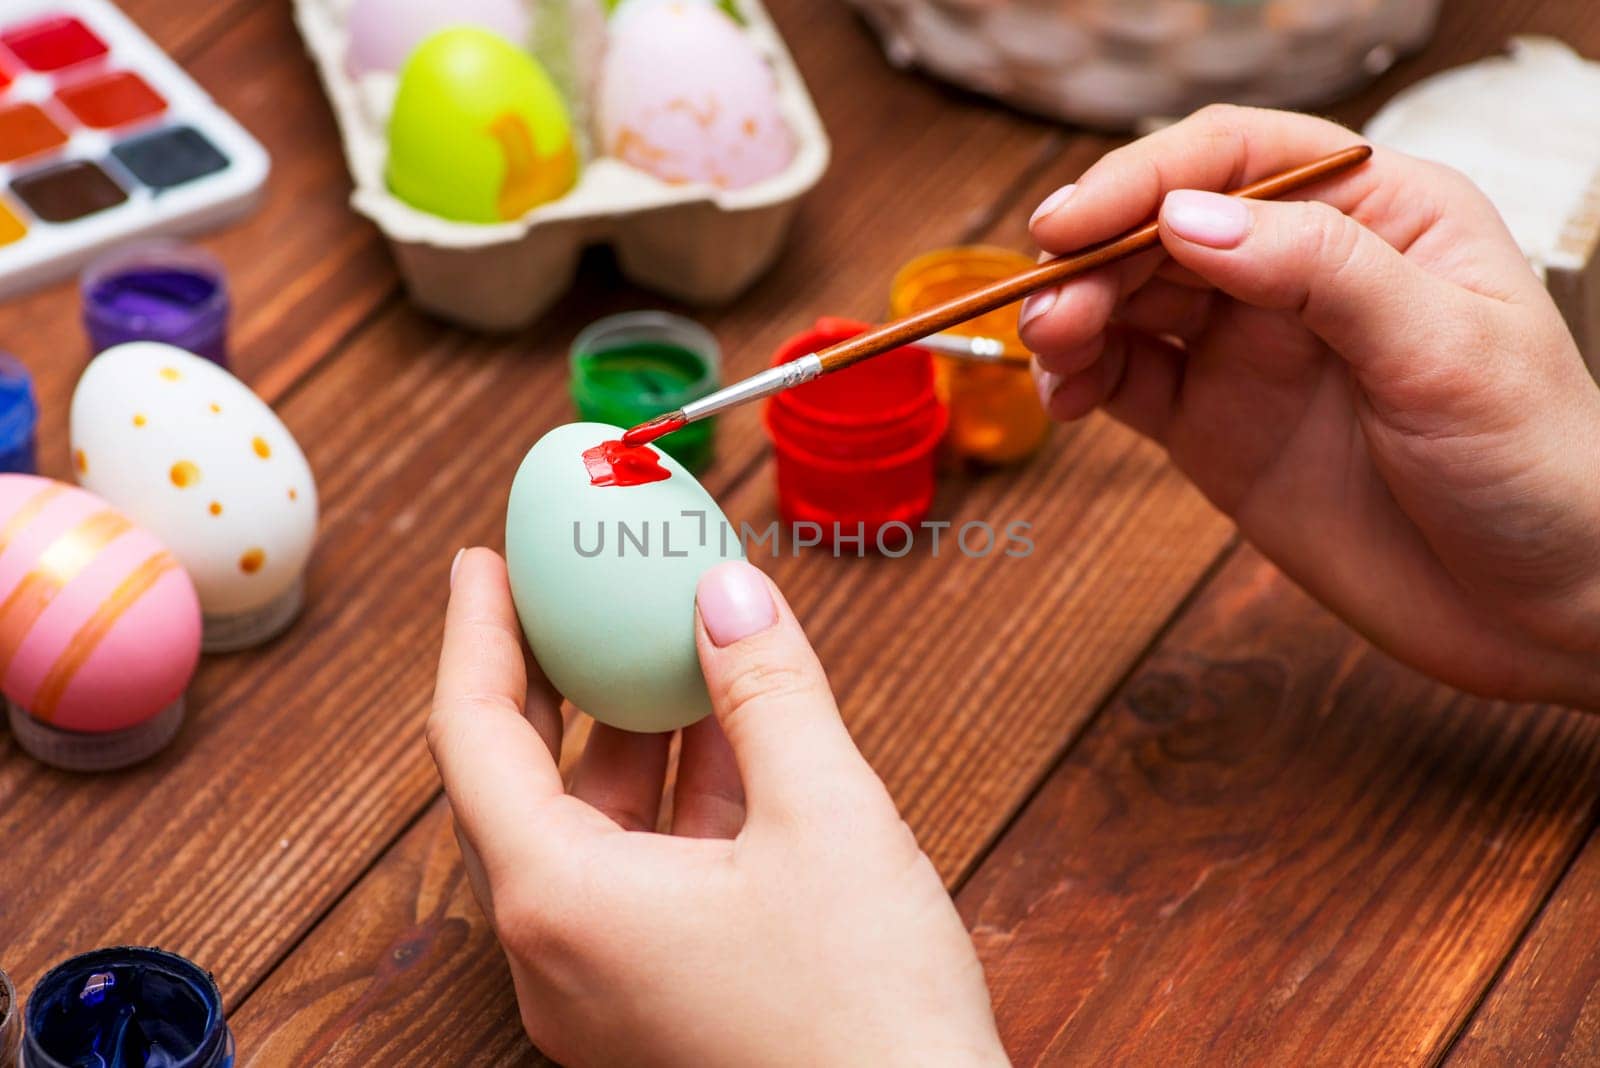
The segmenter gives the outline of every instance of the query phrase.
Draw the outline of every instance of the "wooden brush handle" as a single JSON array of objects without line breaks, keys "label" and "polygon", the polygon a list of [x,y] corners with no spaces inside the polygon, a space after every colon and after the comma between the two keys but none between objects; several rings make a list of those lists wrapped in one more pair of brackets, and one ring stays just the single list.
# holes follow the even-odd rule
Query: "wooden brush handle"
[{"label": "wooden brush handle", "polygon": [[[1159,245],[1158,222],[1153,223],[1073,255],[1054,260],[910,316],[873,329],[825,349],[818,354],[825,374],[953,327],[1069,279]],[[1366,161],[1373,154],[1369,145],[1357,145],[1309,164],[1280,173],[1233,192],[1234,196],[1255,199],[1272,199],[1300,189]]]}]

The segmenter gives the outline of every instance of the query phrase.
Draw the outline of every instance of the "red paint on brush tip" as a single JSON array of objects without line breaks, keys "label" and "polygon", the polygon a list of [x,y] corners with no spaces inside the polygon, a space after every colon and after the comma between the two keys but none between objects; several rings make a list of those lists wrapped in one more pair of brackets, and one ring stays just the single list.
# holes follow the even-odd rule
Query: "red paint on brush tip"
[{"label": "red paint on brush tip", "polygon": [[654,441],[687,425],[687,421],[681,414],[673,413],[657,417],[626,431],[621,438],[621,444],[629,446],[641,446]]},{"label": "red paint on brush tip", "polygon": [[632,486],[665,480],[670,477],[670,472],[661,465],[659,454],[647,446],[630,446],[619,440],[609,440],[585,451],[582,457],[593,486]]}]

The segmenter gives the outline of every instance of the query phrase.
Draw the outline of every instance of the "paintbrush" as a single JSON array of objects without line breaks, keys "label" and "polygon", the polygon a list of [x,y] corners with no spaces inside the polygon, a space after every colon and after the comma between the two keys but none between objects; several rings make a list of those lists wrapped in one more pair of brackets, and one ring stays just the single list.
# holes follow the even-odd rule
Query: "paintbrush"
[{"label": "paintbrush", "polygon": [[[1152,223],[1077,253],[1050,261],[920,312],[870,330],[802,358],[773,367],[632,428],[622,436],[624,445],[641,445],[739,405],[764,398],[877,355],[911,344],[1052,286],[1160,245],[1158,223]],[[1373,154],[1370,146],[1358,145],[1305,165],[1272,176],[1235,191],[1230,195],[1254,199],[1272,199],[1298,190],[1365,162]]]}]

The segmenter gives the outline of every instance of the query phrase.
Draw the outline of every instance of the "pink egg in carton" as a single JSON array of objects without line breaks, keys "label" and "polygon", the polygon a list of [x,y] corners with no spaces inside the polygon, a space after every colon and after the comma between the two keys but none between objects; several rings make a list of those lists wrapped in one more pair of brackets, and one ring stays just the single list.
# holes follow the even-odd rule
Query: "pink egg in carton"
[{"label": "pink egg in carton", "polygon": [[[774,74],[780,112],[794,139],[793,159],[780,172],[739,188],[722,188],[707,182],[669,182],[594,149],[589,124],[605,30],[598,0],[559,2],[572,35],[570,83],[578,86],[572,115],[585,158],[576,185],[564,195],[540,205],[513,221],[485,224],[456,222],[417,209],[394,195],[386,182],[387,122],[398,79],[381,71],[353,75],[349,61],[348,0],[295,0],[296,20],[331,100],[355,186],[351,204],[385,233],[413,302],[427,311],[478,329],[511,330],[528,324],[554,304],[570,286],[582,251],[593,244],[610,244],[624,273],[637,284],[691,304],[712,305],[737,297],[777,259],[801,197],[816,184],[829,163],[830,143],[807,89],[774,24],[758,0],[736,0],[741,27]],[[544,3],[532,13],[535,20],[553,5]]]}]

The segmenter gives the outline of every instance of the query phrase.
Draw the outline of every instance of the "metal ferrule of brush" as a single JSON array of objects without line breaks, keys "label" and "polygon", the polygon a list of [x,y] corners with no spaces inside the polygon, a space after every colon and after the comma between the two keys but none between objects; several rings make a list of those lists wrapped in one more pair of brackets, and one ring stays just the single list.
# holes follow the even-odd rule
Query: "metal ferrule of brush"
[{"label": "metal ferrule of brush", "polygon": [[918,341],[917,345],[934,351],[982,362],[1006,362],[1007,352],[1006,344],[999,339],[987,337],[970,337],[948,334],[935,334]]},{"label": "metal ferrule of brush", "polygon": [[819,356],[813,353],[766,370],[683,406],[681,412],[687,422],[694,422],[717,414],[728,409],[748,402],[765,398],[816,378],[823,372],[823,366]]}]

